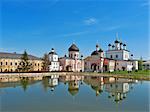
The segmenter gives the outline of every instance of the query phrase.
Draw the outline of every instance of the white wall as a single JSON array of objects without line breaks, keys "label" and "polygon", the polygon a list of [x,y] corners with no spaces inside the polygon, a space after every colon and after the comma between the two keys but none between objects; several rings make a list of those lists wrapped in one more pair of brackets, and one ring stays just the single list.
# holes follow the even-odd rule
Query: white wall
[{"label": "white wall", "polygon": [[52,61],[58,61],[58,55],[50,54],[49,56],[49,60]]},{"label": "white wall", "polygon": [[[129,57],[129,52],[124,50],[110,50],[106,51],[106,56],[107,58],[111,58],[111,54],[112,55],[112,59],[121,60],[127,60],[131,57]],[[115,56],[118,55],[118,57]]]}]

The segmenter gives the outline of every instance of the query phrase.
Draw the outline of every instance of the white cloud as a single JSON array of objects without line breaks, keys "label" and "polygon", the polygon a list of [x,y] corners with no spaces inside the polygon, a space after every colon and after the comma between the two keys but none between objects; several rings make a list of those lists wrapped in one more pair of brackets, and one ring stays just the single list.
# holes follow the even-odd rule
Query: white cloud
[{"label": "white cloud", "polygon": [[89,32],[87,31],[82,31],[84,32],[80,32],[70,33],[62,35],[62,37],[63,37],[76,36],[83,34],[85,34]]},{"label": "white cloud", "polygon": [[87,19],[83,21],[85,25],[93,25],[99,22],[98,21],[96,18],[90,18],[88,19]]},{"label": "white cloud", "polygon": [[83,31],[79,32],[69,33],[57,35],[53,36],[53,37],[57,38],[58,37],[67,37],[78,36],[89,33],[88,31]]}]

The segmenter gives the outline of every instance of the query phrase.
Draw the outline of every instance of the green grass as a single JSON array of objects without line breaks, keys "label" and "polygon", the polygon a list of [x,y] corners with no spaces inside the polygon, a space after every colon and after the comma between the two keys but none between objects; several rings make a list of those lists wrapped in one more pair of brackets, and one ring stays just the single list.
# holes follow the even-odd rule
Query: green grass
[{"label": "green grass", "polygon": [[133,71],[129,73],[126,71],[115,71],[111,73],[108,74],[120,75],[118,76],[124,76],[137,79],[143,79],[150,80],[150,70],[139,70],[137,71]]},{"label": "green grass", "polygon": [[120,74],[125,75],[129,74],[138,75],[150,76],[150,70],[139,70],[137,71],[133,71],[129,73],[126,71],[115,71],[110,74]]}]

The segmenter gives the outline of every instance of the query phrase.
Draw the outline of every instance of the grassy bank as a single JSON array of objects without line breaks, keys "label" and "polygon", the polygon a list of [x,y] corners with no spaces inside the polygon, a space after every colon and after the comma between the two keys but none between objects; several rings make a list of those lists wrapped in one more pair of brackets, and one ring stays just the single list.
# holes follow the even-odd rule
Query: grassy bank
[{"label": "grassy bank", "polygon": [[133,71],[129,73],[126,71],[116,71],[111,73],[105,72],[105,73],[89,72],[50,72],[34,73],[0,73],[0,76],[6,77],[10,77],[8,76],[13,77],[11,76],[18,77],[30,77],[45,76],[49,76],[54,74],[59,75],[77,75],[92,76],[107,76],[105,77],[109,76],[119,78],[130,78],[140,80],[150,80],[150,70],[144,70],[140,71]]},{"label": "grassy bank", "polygon": [[107,73],[110,74],[118,76],[116,75],[121,76],[132,78],[141,79],[150,80],[150,70],[140,70],[136,71],[129,72],[125,71],[115,71],[111,73]]}]

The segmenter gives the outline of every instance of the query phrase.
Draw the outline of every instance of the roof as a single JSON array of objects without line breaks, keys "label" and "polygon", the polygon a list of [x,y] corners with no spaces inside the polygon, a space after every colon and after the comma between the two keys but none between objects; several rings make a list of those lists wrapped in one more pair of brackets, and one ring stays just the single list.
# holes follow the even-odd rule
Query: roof
[{"label": "roof", "polygon": [[[21,59],[22,55],[23,54],[12,53],[0,52],[0,58],[13,59]],[[28,58],[31,60],[41,60],[41,58],[35,57],[37,56],[29,55],[28,54]]]},{"label": "roof", "polygon": [[74,44],[73,44],[69,47],[68,51],[79,51],[79,48]]},{"label": "roof", "polygon": [[68,89],[69,93],[73,96],[75,96],[79,91],[79,89]]},{"label": "roof", "polygon": [[103,52],[102,48],[101,50],[100,48],[99,52]]},{"label": "roof", "polygon": [[90,54],[93,55],[99,55],[100,52],[96,51],[94,51]]},{"label": "roof", "polygon": [[115,40],[115,43],[119,43],[119,41],[117,40]]},{"label": "roof", "polygon": [[55,52],[54,48],[52,48],[50,52],[49,53],[49,54],[56,55],[58,54]]},{"label": "roof", "polygon": [[124,43],[120,42],[120,46],[121,45]]},{"label": "roof", "polygon": [[150,64],[150,60],[143,62],[143,64]]},{"label": "roof", "polygon": [[108,44],[108,46],[111,46],[111,44]]},{"label": "roof", "polygon": [[112,47],[115,47],[113,44]]},{"label": "roof", "polygon": [[55,52],[51,52],[53,51],[49,52],[49,54],[57,55],[57,53]]},{"label": "roof", "polygon": [[98,55],[102,52],[104,51],[101,49],[97,51],[94,51],[90,54],[93,55]]},{"label": "roof", "polygon": [[113,50],[108,50],[105,52],[114,51],[124,51],[131,52],[129,50],[123,49],[117,49],[119,50],[113,49],[115,50],[111,49]]}]

